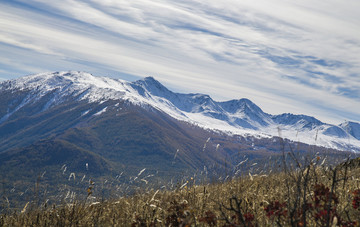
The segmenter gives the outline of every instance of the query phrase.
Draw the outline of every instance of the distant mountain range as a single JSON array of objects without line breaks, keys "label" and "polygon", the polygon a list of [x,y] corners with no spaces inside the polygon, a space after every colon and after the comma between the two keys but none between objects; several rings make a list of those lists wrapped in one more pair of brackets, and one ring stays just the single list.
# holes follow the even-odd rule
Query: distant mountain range
[{"label": "distant mountain range", "polygon": [[156,175],[162,179],[200,171],[229,168],[235,173],[239,162],[249,158],[259,163],[281,153],[280,137],[287,139],[289,145],[296,145],[297,151],[315,150],[312,145],[316,145],[318,150],[341,154],[341,151],[360,152],[360,123],[348,122],[338,125],[326,124],[311,116],[289,114],[273,115],[265,113],[255,104],[247,99],[232,100],[224,102],[215,101],[207,94],[182,94],[172,92],[152,77],[132,82],[104,77],[97,77],[84,72],[69,71],[32,75],[0,83],[0,167],[1,177],[14,184],[14,178],[21,185],[20,180],[33,182],[35,177],[46,172],[44,179],[52,183],[59,182],[56,176],[64,174],[65,166],[68,172],[72,171],[78,175],[102,179],[106,176],[118,177],[120,173],[128,179],[146,168],[147,176]]},{"label": "distant mountain range", "polygon": [[[151,107],[177,120],[196,125],[202,128],[219,131],[231,134],[246,135],[255,135],[263,137],[279,136],[279,129],[282,137],[295,141],[342,150],[360,151],[360,124],[355,122],[346,122],[339,125],[333,125],[322,122],[311,116],[290,114],[272,115],[265,113],[255,104],[247,99],[232,100],[224,102],[215,101],[207,94],[182,94],[172,92],[152,77],[147,77],[141,80],[131,82],[103,77],[96,77],[90,74],[82,72],[58,72],[33,75],[1,83],[0,88],[1,94],[5,94],[9,97],[2,95],[0,100],[2,105],[0,112],[0,123],[4,125],[20,114],[24,108],[33,107],[32,114],[38,114],[65,103],[70,99],[77,102],[85,102],[89,104],[101,104],[107,101],[112,101],[113,105],[109,105],[94,114],[94,107],[82,112],[84,116],[99,116],[120,104],[113,101],[121,101],[144,108]],[[17,93],[16,98],[8,95]]]}]

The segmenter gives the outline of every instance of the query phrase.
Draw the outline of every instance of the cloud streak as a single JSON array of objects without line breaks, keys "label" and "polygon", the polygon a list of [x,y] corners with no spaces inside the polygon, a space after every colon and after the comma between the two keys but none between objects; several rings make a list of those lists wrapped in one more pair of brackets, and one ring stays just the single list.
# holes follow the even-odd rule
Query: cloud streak
[{"label": "cloud streak", "polygon": [[339,0],[322,1],[318,0],[295,2],[280,0],[239,1],[233,0],[212,1],[205,3],[199,0],[186,0],[178,2],[161,0],[148,1],[142,0],[125,1],[103,0],[65,0],[60,2],[40,0],[26,1],[1,1],[0,19],[1,77],[12,78],[25,74],[44,71],[75,70],[84,70],[99,75],[108,75],[132,80],[142,76],[152,75],[174,90],[181,92],[200,92],[210,94],[216,99],[221,100],[246,97],[251,99],[267,112],[275,114],[283,112],[303,113],[318,117],[322,120],[338,123],[345,119],[360,121],[360,27],[360,17],[357,10],[360,6],[357,0],[350,0],[345,3]]}]

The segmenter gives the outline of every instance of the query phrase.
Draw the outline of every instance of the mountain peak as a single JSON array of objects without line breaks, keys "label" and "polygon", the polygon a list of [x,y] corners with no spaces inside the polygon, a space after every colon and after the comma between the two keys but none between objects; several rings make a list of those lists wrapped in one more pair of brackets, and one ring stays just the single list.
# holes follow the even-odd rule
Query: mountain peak
[{"label": "mountain peak", "polygon": [[304,125],[303,127],[309,128],[317,126],[323,125],[324,123],[320,121],[313,117],[304,115],[298,115],[289,113],[285,113],[283,114],[272,116],[272,118],[274,121],[274,122],[283,124],[288,125],[300,124]]},{"label": "mountain peak", "polygon": [[355,138],[359,140],[360,140],[360,124],[355,122],[347,121],[343,123],[338,126],[340,127]]},{"label": "mountain peak", "polygon": [[145,81],[155,82],[159,83],[159,81],[158,81],[152,76],[148,76],[142,79]]},{"label": "mountain peak", "polygon": [[146,77],[140,80],[138,80],[132,83],[135,87],[140,87],[145,90],[151,94],[162,97],[167,97],[168,94],[173,92],[168,90],[168,89],[152,76],[148,76],[150,77]]},{"label": "mountain peak", "polygon": [[91,74],[85,72],[75,71],[63,71],[61,72],[50,72],[30,75],[16,79],[12,81],[15,87],[22,89],[29,88],[29,89],[34,88],[45,90],[50,90],[70,85],[71,84],[80,84],[78,83],[96,85],[101,79],[100,77],[96,77]]},{"label": "mountain peak", "polygon": [[223,102],[220,102],[220,104],[224,110],[225,110],[231,113],[235,113],[240,111],[242,112],[251,110],[249,111],[253,112],[260,113],[262,114],[263,112],[260,107],[259,107],[247,98],[244,98],[240,99],[236,99]]},{"label": "mountain peak", "polygon": [[135,82],[136,83],[138,83],[148,85],[153,85],[161,87],[164,87],[160,82],[153,77],[151,76],[147,76],[149,77],[146,77]]}]

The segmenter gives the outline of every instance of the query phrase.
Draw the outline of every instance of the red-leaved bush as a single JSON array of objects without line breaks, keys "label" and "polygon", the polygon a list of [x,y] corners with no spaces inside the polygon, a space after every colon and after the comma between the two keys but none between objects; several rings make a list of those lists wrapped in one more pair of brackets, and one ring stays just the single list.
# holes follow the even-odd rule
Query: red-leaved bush
[{"label": "red-leaved bush", "polygon": [[353,196],[352,206],[355,210],[359,210],[360,212],[360,189],[356,189],[358,190],[353,191],[353,195],[354,197]]}]

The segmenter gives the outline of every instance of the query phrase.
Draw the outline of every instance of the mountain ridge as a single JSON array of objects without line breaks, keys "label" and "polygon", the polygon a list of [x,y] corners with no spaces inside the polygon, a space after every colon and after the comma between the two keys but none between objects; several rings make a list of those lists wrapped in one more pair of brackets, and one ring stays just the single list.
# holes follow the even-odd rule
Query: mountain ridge
[{"label": "mountain ridge", "polygon": [[[0,92],[23,92],[25,96],[2,109],[7,111],[0,112],[0,124],[5,122],[25,106],[36,102],[47,96],[47,100],[40,112],[60,104],[69,98],[79,101],[85,101],[91,103],[103,103],[109,100],[123,100],[139,106],[151,106],[178,120],[190,123],[211,130],[217,130],[231,134],[246,135],[259,135],[266,138],[279,135],[280,130],[283,137],[295,141],[318,145],[330,148],[355,151],[360,151],[360,124],[356,122],[351,122],[334,125],[324,123],[310,116],[287,113],[276,115],[272,115],[264,112],[254,103],[248,99],[237,99],[221,102],[214,101],[209,95],[196,93],[185,94],[172,92],[153,77],[148,77],[132,82],[104,77],[96,77],[88,73],[76,71],[67,71],[63,72],[44,73],[27,76],[21,78],[0,83]],[[100,115],[108,110],[104,107],[101,112],[96,113]]]}]

